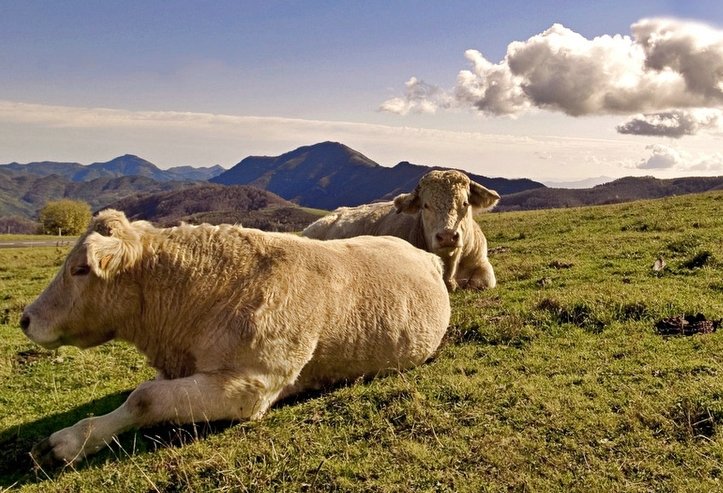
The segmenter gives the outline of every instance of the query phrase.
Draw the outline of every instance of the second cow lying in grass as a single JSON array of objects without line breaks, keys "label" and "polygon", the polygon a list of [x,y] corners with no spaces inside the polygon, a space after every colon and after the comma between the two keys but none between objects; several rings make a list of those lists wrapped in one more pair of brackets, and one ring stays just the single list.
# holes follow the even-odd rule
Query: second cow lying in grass
[{"label": "second cow lying in grass", "polygon": [[88,348],[116,338],[132,342],[158,371],[158,377],[137,387],[117,410],[99,417],[90,417],[57,432],[34,448],[34,458],[43,463],[59,460],[69,464],[101,449],[122,431],[163,422],[189,423],[195,420],[259,419],[272,404],[283,397],[336,382],[410,367],[426,361],[436,350],[449,324],[450,308],[439,259],[396,238],[364,238],[325,242],[232,226],[188,225],[160,230],[143,221],[129,222],[123,213],[109,210],[99,213],[67,257],[59,273],[42,294],[24,312],[20,325],[29,338],[48,349],[68,344]]},{"label": "second cow lying in grass", "polygon": [[493,288],[497,284],[494,271],[487,257],[487,240],[473,217],[475,213],[492,208],[500,198],[498,194],[470,180],[465,174],[455,170],[441,171],[434,170],[424,175],[413,192],[397,196],[393,202],[383,202],[353,207],[342,207],[313,223],[302,232],[304,236],[326,240],[352,237],[362,235],[390,235],[404,239],[417,247],[437,254],[443,260],[445,283],[451,292],[458,287],[477,289]]}]

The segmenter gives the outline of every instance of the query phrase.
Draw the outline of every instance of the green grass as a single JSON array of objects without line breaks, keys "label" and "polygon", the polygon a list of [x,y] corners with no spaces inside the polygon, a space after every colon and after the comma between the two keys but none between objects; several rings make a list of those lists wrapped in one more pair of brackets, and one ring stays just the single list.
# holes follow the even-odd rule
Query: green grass
[{"label": "green grass", "polygon": [[71,241],[77,239],[77,236],[68,236],[46,235],[35,235],[13,234],[0,234],[0,243],[4,242],[23,241],[56,241],[54,240],[63,241]]},{"label": "green grass", "polygon": [[[215,423],[177,429],[161,427],[124,435],[112,447],[75,468],[34,472],[27,453],[34,442],[82,417],[109,411],[136,385],[153,375],[134,348],[116,343],[85,351],[67,347],[50,353],[24,339],[17,325],[22,307],[38,294],[54,273],[64,251],[53,248],[0,250],[0,314],[7,318],[0,331],[0,487],[37,491],[579,491],[591,492],[723,491],[723,333],[701,334],[688,337],[661,337],[653,326],[663,317],[700,312],[710,319],[723,318],[723,192],[601,207],[484,215],[479,218],[488,237],[499,286],[490,292],[459,292],[452,295],[453,315],[448,337],[435,360],[412,371],[340,387],[276,406],[259,423]],[[661,273],[650,268],[660,255],[668,264]]]},{"label": "green grass", "polygon": [[306,207],[302,207],[303,210],[309,213],[313,214],[317,216],[322,217],[329,214],[330,212],[329,210],[319,209]]}]

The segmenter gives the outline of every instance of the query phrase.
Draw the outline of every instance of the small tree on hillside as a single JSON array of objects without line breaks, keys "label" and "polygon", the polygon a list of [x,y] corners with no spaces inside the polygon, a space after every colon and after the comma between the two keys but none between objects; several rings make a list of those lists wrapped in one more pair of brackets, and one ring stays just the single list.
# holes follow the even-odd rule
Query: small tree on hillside
[{"label": "small tree on hillside", "polygon": [[39,211],[39,220],[42,226],[43,231],[47,234],[57,234],[76,235],[85,231],[91,219],[91,209],[87,202],[65,199],[55,201],[50,201]]}]

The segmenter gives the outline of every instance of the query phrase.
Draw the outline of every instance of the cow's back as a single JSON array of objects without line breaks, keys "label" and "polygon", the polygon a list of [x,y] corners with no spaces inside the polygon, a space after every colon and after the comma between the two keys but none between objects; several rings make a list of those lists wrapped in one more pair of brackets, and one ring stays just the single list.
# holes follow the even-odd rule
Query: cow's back
[{"label": "cow's back", "polygon": [[302,231],[302,235],[309,238],[325,240],[350,238],[363,235],[382,236],[392,236],[403,239],[419,248],[426,249],[426,245],[419,216],[415,215],[397,213],[392,201],[361,205],[356,207],[341,207],[313,223]]}]

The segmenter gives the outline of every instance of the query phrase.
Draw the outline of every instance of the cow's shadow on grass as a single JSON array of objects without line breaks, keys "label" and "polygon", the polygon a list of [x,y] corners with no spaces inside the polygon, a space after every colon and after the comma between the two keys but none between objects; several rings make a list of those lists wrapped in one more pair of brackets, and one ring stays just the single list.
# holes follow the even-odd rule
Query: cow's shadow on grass
[{"label": "cow's shadow on grass", "polygon": [[113,443],[88,459],[71,466],[39,467],[30,455],[30,451],[34,445],[56,431],[74,424],[78,421],[91,415],[97,416],[110,412],[122,404],[130,392],[115,393],[81,405],[66,412],[60,413],[0,431],[0,489],[53,479],[67,469],[82,470],[90,465],[102,463],[109,460],[122,460],[131,455],[140,454],[168,447],[179,447],[223,430],[237,423],[231,421],[205,422],[179,426],[170,424],[154,426],[123,434]]},{"label": "cow's shadow on grass", "polygon": [[[130,390],[113,394],[88,402],[68,411],[43,418],[0,431],[0,489],[51,480],[63,473],[66,469],[81,470],[91,465],[101,464],[107,461],[123,460],[131,456],[155,451],[162,448],[179,447],[223,431],[240,421],[225,421],[201,422],[185,425],[162,424],[123,434],[111,444],[89,458],[71,466],[58,465],[50,468],[40,468],[29,453],[33,446],[53,433],[91,415],[98,416],[112,411],[122,404],[130,394]],[[274,404],[274,408],[292,406],[328,393],[335,389],[349,385],[354,382],[339,382],[318,390],[311,390],[284,399]],[[359,378],[356,382],[372,380],[370,378]]]}]

